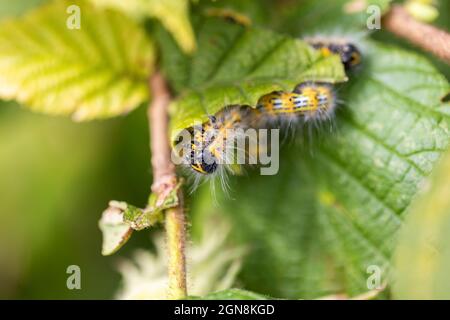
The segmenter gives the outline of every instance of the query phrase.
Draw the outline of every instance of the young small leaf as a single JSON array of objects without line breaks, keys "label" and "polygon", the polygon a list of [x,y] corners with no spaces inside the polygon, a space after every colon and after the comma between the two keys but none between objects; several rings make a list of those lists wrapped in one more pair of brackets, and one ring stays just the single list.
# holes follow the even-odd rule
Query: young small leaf
[{"label": "young small leaf", "polygon": [[103,212],[101,220],[99,222],[99,226],[103,234],[102,255],[110,255],[117,251],[121,247],[127,242],[131,235],[133,230],[130,225],[124,222],[123,215],[123,209],[127,207],[127,203],[122,203],[111,201],[110,206]]},{"label": "young small leaf", "polygon": [[134,230],[140,230],[151,227],[157,223],[162,221],[163,217],[163,212],[164,210],[178,206],[179,202],[178,196],[179,188],[181,187],[181,183],[178,184],[168,190],[167,194],[158,194],[152,193],[149,197],[148,206],[144,209],[140,209],[133,206],[128,205],[127,209],[124,212],[124,221],[130,225]]},{"label": "young small leaf", "polygon": [[136,207],[125,202],[111,201],[108,208],[104,211],[101,219],[98,223],[103,234],[103,244],[102,255],[109,255],[117,251],[129,238],[133,230],[139,231],[151,227],[155,225],[163,220],[163,211],[176,206],[179,204],[178,193],[181,186],[180,182],[174,184],[172,188],[168,188],[166,193],[158,194],[152,193],[149,197],[149,201],[147,207],[143,209]]}]

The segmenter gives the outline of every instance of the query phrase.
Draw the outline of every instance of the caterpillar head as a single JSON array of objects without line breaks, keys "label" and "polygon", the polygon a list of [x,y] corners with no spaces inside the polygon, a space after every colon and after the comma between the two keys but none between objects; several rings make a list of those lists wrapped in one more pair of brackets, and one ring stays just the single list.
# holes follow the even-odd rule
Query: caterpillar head
[{"label": "caterpillar head", "polygon": [[361,64],[362,59],[362,55],[358,48],[353,44],[344,39],[334,38],[306,38],[305,40],[314,48],[321,51],[322,55],[326,57],[332,54],[339,54],[346,71],[352,69]]},{"label": "caterpillar head", "polygon": [[200,174],[207,175],[214,173],[218,169],[218,165],[217,161],[210,151],[206,149],[197,152],[194,150],[192,150],[191,155],[191,161],[190,165],[191,169]]},{"label": "caterpillar head", "polygon": [[346,70],[352,69],[353,68],[361,64],[362,58],[360,51],[358,50],[356,46],[350,43],[349,43],[342,45],[342,47],[340,51],[339,51],[342,63],[343,63]]}]

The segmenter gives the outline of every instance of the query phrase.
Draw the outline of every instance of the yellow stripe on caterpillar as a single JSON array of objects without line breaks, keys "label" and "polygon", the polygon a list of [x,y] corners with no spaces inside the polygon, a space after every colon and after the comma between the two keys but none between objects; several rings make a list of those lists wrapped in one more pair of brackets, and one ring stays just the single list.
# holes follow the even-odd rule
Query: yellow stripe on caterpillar
[{"label": "yellow stripe on caterpillar", "polygon": [[305,82],[296,86],[293,92],[274,91],[261,97],[257,103],[257,109],[269,120],[276,120],[281,119],[284,117],[296,117],[307,116],[306,120],[318,113],[321,117],[325,114],[330,114],[334,109],[336,103],[332,84],[323,82]]}]

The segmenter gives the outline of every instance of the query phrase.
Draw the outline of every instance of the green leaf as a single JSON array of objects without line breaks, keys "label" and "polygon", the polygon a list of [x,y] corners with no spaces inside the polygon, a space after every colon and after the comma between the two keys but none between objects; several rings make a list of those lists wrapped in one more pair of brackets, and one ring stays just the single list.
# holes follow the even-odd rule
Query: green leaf
[{"label": "green leaf", "polygon": [[31,9],[31,8],[41,4],[46,0],[16,0],[13,2],[5,0],[2,1],[0,1],[0,19],[10,16],[15,16],[21,14],[27,10]]},{"label": "green leaf", "polygon": [[193,5],[193,12],[200,13],[210,16],[218,16],[246,25],[250,25],[267,26],[268,22],[268,18],[276,2],[262,2],[258,0],[249,0],[245,1],[239,0],[222,0],[218,1],[204,0],[198,0]]},{"label": "green leaf", "polygon": [[119,0],[91,0],[95,5],[114,8],[122,11],[139,20],[148,17],[152,17],[158,19],[173,36],[184,52],[191,53],[195,51],[196,47],[195,37],[192,28],[189,18],[189,0],[129,0],[125,1]]},{"label": "green leaf", "polygon": [[[154,47],[143,31],[125,16],[117,12],[97,10],[79,1],[56,1],[48,5],[38,8],[21,18],[4,21],[0,26],[0,97],[4,99],[15,99],[34,111],[58,115],[72,115],[73,119],[81,121],[97,118],[104,118],[123,114],[132,110],[148,99],[147,79],[152,70],[154,59]],[[80,29],[69,29],[66,24],[73,12],[67,14],[66,9],[73,4],[80,6],[81,20]]]},{"label": "green leaf", "polygon": [[200,297],[190,297],[190,299],[195,300],[267,300],[272,298],[266,296],[245,290],[232,288],[234,289],[229,289],[213,293]]},{"label": "green leaf", "polygon": [[129,225],[133,229],[138,231],[150,227],[154,225],[162,220],[162,210],[142,209],[136,207],[128,204],[124,203],[125,205],[123,213],[123,221]]},{"label": "green leaf", "polygon": [[421,194],[411,207],[411,212],[407,219],[401,234],[396,252],[395,258],[394,298],[399,299],[450,299],[450,284],[448,272],[450,268],[450,175],[450,154],[447,154],[434,173],[431,179],[423,185]]},{"label": "green leaf", "polygon": [[136,207],[125,202],[114,201],[110,201],[109,206],[103,213],[99,222],[99,226],[103,234],[103,238],[102,255],[109,255],[114,253],[127,242],[133,230],[139,231],[151,227],[155,225],[163,220],[163,211],[170,208],[178,206],[179,202],[178,193],[182,182],[178,182],[163,192],[159,194],[152,193],[149,197],[148,205],[143,209]]},{"label": "green leaf", "polygon": [[162,194],[158,195],[153,192],[149,197],[149,201],[147,207],[144,209],[140,209],[133,206],[128,205],[124,211],[124,221],[130,225],[134,230],[140,230],[148,228],[154,225],[158,222],[161,222],[163,217],[163,212],[164,210],[178,206],[179,202],[178,193],[182,183],[178,183],[174,188],[170,188],[167,194]]},{"label": "green leaf", "polygon": [[99,222],[99,227],[102,232],[103,236],[102,251],[102,255],[110,255],[114,253],[122,247],[128,240],[132,234],[133,230],[128,223],[124,222],[123,215],[124,217],[123,206],[127,207],[127,203],[119,203],[112,201],[107,209],[103,212],[102,217]]},{"label": "green leaf", "polygon": [[388,281],[392,253],[396,243],[397,233],[403,223],[404,216],[422,181],[431,171],[435,163],[450,142],[450,104],[443,104],[440,100],[450,89],[449,83],[427,60],[418,55],[374,42],[367,42],[363,65],[360,72],[338,91],[338,97],[346,103],[339,107],[336,119],[337,130],[318,130],[312,146],[302,143],[290,144],[282,148],[280,156],[280,172],[274,176],[260,176],[256,171],[245,177],[231,179],[232,196],[219,200],[224,207],[224,213],[232,218],[236,241],[248,244],[253,248],[244,265],[241,279],[245,288],[278,297],[301,298],[314,298],[333,293],[344,293],[354,296],[367,291],[368,266],[377,265],[382,272],[381,283]]},{"label": "green leaf", "polygon": [[173,188],[169,188],[168,192],[165,195],[165,193],[157,195],[158,194],[153,193],[149,196],[148,205],[147,209],[153,211],[158,210],[163,210],[174,207],[178,206],[179,204],[178,191],[179,193],[182,183],[180,180]]},{"label": "green leaf", "polygon": [[338,0],[328,1],[326,8],[322,2],[313,0],[306,0],[298,2],[293,2],[282,7],[277,11],[279,12],[274,18],[279,28],[290,33],[297,35],[307,36],[326,33],[337,36],[341,36],[344,34],[367,33],[367,22],[369,17],[373,16],[374,11],[367,9],[372,5],[371,9],[377,7],[381,14],[385,13],[390,7],[391,0]]},{"label": "green leaf", "polygon": [[163,52],[163,65],[168,78],[175,89],[182,91],[179,99],[171,105],[171,137],[175,138],[181,130],[192,125],[195,121],[205,121],[208,115],[214,113],[229,104],[246,104],[254,106],[261,95],[277,89],[291,90],[300,82],[311,79],[335,82],[345,81],[346,77],[339,57],[335,55],[324,57],[305,43],[264,29],[256,28],[248,28],[216,18],[207,18],[198,23],[198,52],[192,57],[186,57],[179,52],[171,39],[162,29],[159,33],[159,37]]}]

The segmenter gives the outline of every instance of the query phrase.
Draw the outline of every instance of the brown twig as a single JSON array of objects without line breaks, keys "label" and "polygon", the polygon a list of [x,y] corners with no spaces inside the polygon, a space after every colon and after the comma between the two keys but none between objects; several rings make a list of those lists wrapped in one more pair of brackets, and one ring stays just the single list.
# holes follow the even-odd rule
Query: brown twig
[{"label": "brown twig", "polygon": [[[150,89],[153,95],[153,99],[148,109],[148,118],[150,133],[150,145],[152,157],[151,161],[153,172],[153,177],[152,192],[159,196],[163,196],[167,194],[177,186],[177,179],[174,166],[171,160],[171,152],[168,134],[168,106],[171,100],[171,97],[164,78],[158,71],[152,75],[149,83]],[[181,299],[187,296],[186,284],[185,243],[186,239],[185,230],[185,220],[182,195],[181,190],[178,195],[179,201],[179,206],[166,210],[165,215],[165,223],[167,240],[168,266],[169,285],[168,294],[168,299]]]},{"label": "brown twig", "polygon": [[433,26],[418,21],[411,17],[403,7],[399,5],[395,5],[391,9],[385,16],[383,19],[383,25],[388,30],[398,36],[406,39],[415,45],[433,54],[449,64],[450,62],[450,34]]}]

